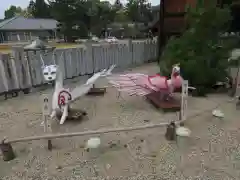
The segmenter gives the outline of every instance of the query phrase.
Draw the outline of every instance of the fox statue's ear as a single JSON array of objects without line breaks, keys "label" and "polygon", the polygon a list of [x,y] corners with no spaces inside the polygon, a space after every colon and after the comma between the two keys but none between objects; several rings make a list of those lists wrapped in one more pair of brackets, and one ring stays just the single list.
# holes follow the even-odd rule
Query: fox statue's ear
[{"label": "fox statue's ear", "polygon": [[178,64],[175,64],[171,67],[180,66],[180,63],[176,63]]}]

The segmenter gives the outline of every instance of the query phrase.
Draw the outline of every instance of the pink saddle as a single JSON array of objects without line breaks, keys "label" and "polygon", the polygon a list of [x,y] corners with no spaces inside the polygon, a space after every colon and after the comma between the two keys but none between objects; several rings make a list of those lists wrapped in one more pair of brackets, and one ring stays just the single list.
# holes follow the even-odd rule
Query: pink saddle
[{"label": "pink saddle", "polygon": [[154,75],[156,76],[149,76],[148,79],[149,83],[153,86],[160,90],[168,90],[169,86],[168,88],[167,79],[167,77],[163,76],[161,76],[158,74]]},{"label": "pink saddle", "polygon": [[182,84],[182,77],[180,76],[176,76],[173,80],[173,84],[174,88],[181,88]]}]

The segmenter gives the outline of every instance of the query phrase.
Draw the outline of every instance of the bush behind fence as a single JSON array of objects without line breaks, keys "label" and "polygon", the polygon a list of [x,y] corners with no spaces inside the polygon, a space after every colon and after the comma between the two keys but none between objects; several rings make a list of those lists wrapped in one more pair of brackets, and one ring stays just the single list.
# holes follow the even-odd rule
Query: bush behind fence
[{"label": "bush behind fence", "polygon": [[[134,66],[140,65],[156,58],[157,52],[157,42],[153,40],[135,41],[128,40],[130,41],[125,44],[88,44],[84,47],[74,48],[57,49],[51,53],[42,56],[45,65],[48,65],[56,63],[62,69],[63,73],[64,79],[70,79],[79,76],[91,74],[105,68],[107,68],[113,64],[115,64],[122,69]],[[42,72],[42,68],[43,64],[40,57],[40,52],[24,52],[23,47],[13,47],[11,54],[0,54],[0,67],[1,71],[0,76],[0,93],[3,93],[27,89],[45,84]]]}]

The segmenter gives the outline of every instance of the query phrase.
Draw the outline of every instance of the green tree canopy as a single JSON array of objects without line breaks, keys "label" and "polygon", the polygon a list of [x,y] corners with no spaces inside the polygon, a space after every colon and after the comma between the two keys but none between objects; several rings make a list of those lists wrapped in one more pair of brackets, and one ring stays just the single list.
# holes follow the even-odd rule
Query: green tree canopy
[{"label": "green tree canopy", "polygon": [[153,20],[153,17],[151,9],[151,4],[146,0],[128,0],[128,1],[126,5],[126,9],[127,15],[133,22],[140,22],[147,23]]},{"label": "green tree canopy", "polygon": [[33,16],[33,17],[38,18],[51,18],[51,11],[49,5],[43,0],[31,0],[29,4],[29,7],[28,8]]},{"label": "green tree canopy", "polygon": [[17,15],[22,13],[23,11],[21,7],[17,7],[13,5],[11,5],[6,11],[5,9],[4,16],[5,14],[5,19],[8,19],[13,17]]}]

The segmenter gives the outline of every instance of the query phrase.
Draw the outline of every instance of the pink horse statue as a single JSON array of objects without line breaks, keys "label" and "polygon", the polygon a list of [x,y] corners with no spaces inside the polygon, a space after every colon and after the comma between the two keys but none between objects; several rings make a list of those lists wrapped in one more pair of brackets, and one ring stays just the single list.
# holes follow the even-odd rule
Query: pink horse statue
[{"label": "pink horse statue", "polygon": [[167,97],[171,96],[175,89],[180,88],[182,85],[182,80],[183,80],[180,74],[180,68],[179,64],[175,64],[172,69],[171,78],[167,80],[167,77],[157,74],[153,76],[137,73],[132,73],[120,75],[113,75],[107,78],[112,86],[116,87],[119,92],[126,92],[130,95],[132,96],[133,95],[144,96],[154,92],[162,92],[161,95],[163,97]]}]

